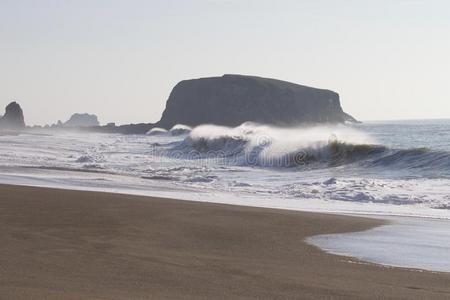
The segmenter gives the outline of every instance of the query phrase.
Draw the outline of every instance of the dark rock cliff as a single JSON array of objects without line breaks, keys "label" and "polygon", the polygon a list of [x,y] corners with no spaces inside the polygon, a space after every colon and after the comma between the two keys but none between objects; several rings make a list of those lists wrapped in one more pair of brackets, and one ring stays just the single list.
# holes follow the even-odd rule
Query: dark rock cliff
[{"label": "dark rock cliff", "polygon": [[6,106],[6,107],[4,116],[0,118],[0,129],[23,129],[25,128],[25,124],[23,111],[19,104],[17,102],[13,102]]},{"label": "dark rock cliff", "polygon": [[305,124],[342,123],[347,121],[356,122],[354,118],[344,112],[341,107],[339,95],[333,91],[309,87],[279,80],[251,76],[235,75],[225,75],[221,77],[204,78],[182,81],[175,86],[170,95],[161,119],[155,126],[162,127],[168,129],[177,124],[183,124],[191,126],[196,126],[202,124],[212,124],[230,126],[237,126],[247,121],[284,126]]}]

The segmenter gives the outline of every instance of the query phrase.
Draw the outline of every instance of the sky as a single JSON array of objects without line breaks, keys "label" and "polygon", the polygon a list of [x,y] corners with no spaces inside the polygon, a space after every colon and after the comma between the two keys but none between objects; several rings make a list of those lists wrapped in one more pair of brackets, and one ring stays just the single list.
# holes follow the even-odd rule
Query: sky
[{"label": "sky", "polygon": [[429,0],[425,1],[305,0],[256,0],[165,0],[159,1],[119,0],[0,0],[0,108],[15,100],[24,108],[26,121],[28,125],[54,123],[60,119],[65,122],[75,112],[96,113],[102,123],[113,122],[120,124],[158,121],[171,90],[177,82],[186,79],[233,74],[247,74],[280,79],[315,87],[334,90],[339,93],[344,110],[360,120],[450,118],[450,1]]}]

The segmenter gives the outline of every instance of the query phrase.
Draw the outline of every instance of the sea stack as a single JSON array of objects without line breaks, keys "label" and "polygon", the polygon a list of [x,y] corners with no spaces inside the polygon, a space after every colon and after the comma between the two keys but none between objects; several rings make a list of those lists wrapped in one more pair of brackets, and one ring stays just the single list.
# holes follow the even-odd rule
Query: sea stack
[{"label": "sea stack", "polygon": [[64,127],[90,127],[99,126],[98,116],[85,113],[82,114],[78,113],[74,113],[70,118],[70,119],[63,124]]},{"label": "sea stack", "polygon": [[328,90],[309,87],[279,80],[253,76],[235,75],[224,75],[220,77],[216,77],[196,79],[182,81],[175,86],[170,95],[161,119],[155,126],[168,129],[177,124],[184,124],[190,126],[195,126],[203,124],[213,124],[227,126],[237,126],[247,121],[280,126],[292,126],[310,124],[357,122],[354,118],[344,112],[341,106],[339,96],[336,92]]},{"label": "sea stack", "polygon": [[23,111],[19,104],[17,102],[13,102],[6,106],[6,107],[4,116],[0,118],[0,129],[16,130],[20,130],[25,128],[25,123],[24,118]]}]

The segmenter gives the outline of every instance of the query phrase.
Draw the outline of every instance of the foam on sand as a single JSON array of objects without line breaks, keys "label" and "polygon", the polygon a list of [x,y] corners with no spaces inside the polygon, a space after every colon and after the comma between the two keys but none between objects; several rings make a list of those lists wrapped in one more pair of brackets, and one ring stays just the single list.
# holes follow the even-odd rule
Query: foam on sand
[{"label": "foam on sand", "polygon": [[450,272],[450,220],[428,219],[421,219],[400,217],[394,218],[386,218],[394,223],[361,232],[329,235],[321,235],[309,238],[308,242],[321,248],[328,252],[335,254],[355,257],[362,260],[384,265],[444,272]]}]

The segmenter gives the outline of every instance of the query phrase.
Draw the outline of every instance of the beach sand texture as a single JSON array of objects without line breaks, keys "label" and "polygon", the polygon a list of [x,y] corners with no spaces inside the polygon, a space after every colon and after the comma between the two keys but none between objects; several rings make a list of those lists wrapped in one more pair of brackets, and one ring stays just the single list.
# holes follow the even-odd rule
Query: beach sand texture
[{"label": "beach sand texture", "polygon": [[357,262],[348,258],[327,254],[303,241],[311,235],[363,230],[381,224],[379,220],[343,216],[257,208],[113,194],[1,185],[0,193],[0,299],[264,299],[450,299],[450,274],[392,268]]}]

